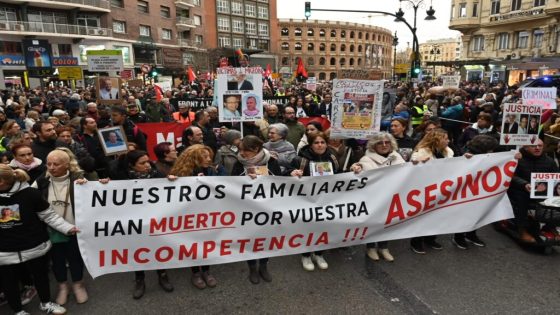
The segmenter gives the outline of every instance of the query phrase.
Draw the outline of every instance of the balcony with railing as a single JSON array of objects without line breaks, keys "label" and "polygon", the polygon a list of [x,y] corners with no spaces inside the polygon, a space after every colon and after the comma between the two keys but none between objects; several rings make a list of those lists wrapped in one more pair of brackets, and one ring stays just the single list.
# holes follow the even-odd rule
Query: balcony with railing
[{"label": "balcony with railing", "polygon": [[54,9],[72,9],[76,8],[81,9],[84,11],[110,12],[111,8],[110,1],[108,0],[6,0],[2,2],[5,2],[17,5],[21,5],[25,3],[31,6],[36,7],[44,7]]},{"label": "balcony with railing", "polygon": [[91,36],[96,37],[112,37],[112,29],[94,27],[90,27],[72,24],[59,24],[53,23],[31,22],[27,22],[19,21],[15,22],[9,21],[11,22],[0,22],[0,34],[5,33],[15,33],[19,34],[30,35],[29,33],[51,34],[73,37],[87,37]]},{"label": "balcony with railing", "polygon": [[178,28],[185,29],[195,28],[196,26],[194,22],[194,19],[185,17],[177,17],[176,20],[176,24]]},{"label": "balcony with railing", "polygon": [[194,7],[195,7],[195,5],[194,0],[176,0],[175,3],[175,5],[179,7],[188,9]]}]

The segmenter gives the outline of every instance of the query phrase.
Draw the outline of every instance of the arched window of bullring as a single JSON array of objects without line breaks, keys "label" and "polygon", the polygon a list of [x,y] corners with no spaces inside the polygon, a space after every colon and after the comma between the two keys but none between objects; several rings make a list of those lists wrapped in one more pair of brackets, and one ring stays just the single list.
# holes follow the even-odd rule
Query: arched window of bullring
[{"label": "arched window of bullring", "polygon": [[314,30],[311,28],[309,28],[307,32],[307,36],[314,36]]},{"label": "arched window of bullring", "polygon": [[281,49],[284,50],[289,50],[289,43],[287,42],[283,42],[281,45]]},{"label": "arched window of bullring", "polygon": [[358,52],[361,53],[362,51],[362,45],[358,45]]},{"label": "arched window of bullring", "polygon": [[296,42],[294,48],[295,46],[295,50],[301,51],[302,49],[302,44],[300,42]]},{"label": "arched window of bullring", "polygon": [[358,57],[357,66],[361,66],[362,64],[362,60],[363,59],[359,58]]},{"label": "arched window of bullring", "polygon": [[282,28],[281,33],[282,36],[288,36],[289,34],[289,29],[287,28]]},{"label": "arched window of bullring", "polygon": [[350,66],[354,66],[354,58],[350,58],[349,60],[349,64]]},{"label": "arched window of bullring", "polygon": [[319,74],[319,80],[326,80],[326,73],[322,72],[320,73]]},{"label": "arched window of bullring", "polygon": [[319,65],[325,65],[326,61],[327,60],[323,57],[321,57],[319,61]]},{"label": "arched window of bullring", "polygon": [[289,58],[287,57],[283,57],[281,61],[282,65],[284,66],[289,64]]},{"label": "arched window of bullring", "polygon": [[307,61],[307,64],[311,66],[312,65],[314,65],[314,59],[313,57],[309,57]]},{"label": "arched window of bullring", "polygon": [[320,37],[325,37],[326,33],[327,32],[323,29],[320,29],[319,34]]},{"label": "arched window of bullring", "polygon": [[355,48],[354,44],[351,44],[349,48],[349,50],[352,54],[354,52]]},{"label": "arched window of bullring", "polygon": [[336,52],[336,44],[332,43],[330,47],[330,51],[332,52]]},{"label": "arched window of bullring", "polygon": [[331,30],[330,37],[336,37],[336,30]]},{"label": "arched window of bullring", "polygon": [[329,80],[334,80],[336,78],[336,74],[335,72],[331,72],[329,76]]},{"label": "arched window of bullring", "polygon": [[345,44],[341,44],[340,49],[341,52],[345,52],[346,50],[346,45]]},{"label": "arched window of bullring", "polygon": [[296,36],[300,36],[302,35],[302,31],[301,28],[296,28],[294,31],[294,35]]},{"label": "arched window of bullring", "polygon": [[320,52],[321,51],[325,51],[326,49],[326,45],[323,43],[321,43],[319,47]]},{"label": "arched window of bullring", "polygon": [[346,64],[346,59],[345,58],[341,58],[339,62],[340,62],[340,66],[345,66]]},{"label": "arched window of bullring", "polygon": [[358,39],[362,39],[362,33],[361,30],[358,34]]},{"label": "arched window of bullring", "polygon": [[307,47],[308,51],[314,51],[314,44],[312,43],[308,43]]},{"label": "arched window of bullring", "polygon": [[355,35],[354,31],[351,31],[350,34],[350,39],[352,39],[356,36]]},{"label": "arched window of bullring", "polygon": [[343,30],[341,32],[341,38],[345,38],[346,36],[346,32],[347,31]]},{"label": "arched window of bullring", "polygon": [[330,65],[334,66],[335,64],[336,66],[336,60],[333,56],[330,60]]},{"label": "arched window of bullring", "polygon": [[366,33],[365,38],[365,40],[369,40],[369,33]]}]

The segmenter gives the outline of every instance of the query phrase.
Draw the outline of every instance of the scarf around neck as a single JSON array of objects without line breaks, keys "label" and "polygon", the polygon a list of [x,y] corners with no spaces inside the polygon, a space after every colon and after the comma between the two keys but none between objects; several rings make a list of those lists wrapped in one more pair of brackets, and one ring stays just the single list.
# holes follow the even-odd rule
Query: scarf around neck
[{"label": "scarf around neck", "polygon": [[34,157],[33,162],[27,165],[20,162],[15,159],[13,159],[10,166],[14,166],[18,168],[26,171],[26,172],[38,167],[42,164],[42,161],[39,159]]},{"label": "scarf around neck", "polygon": [[271,156],[268,150],[267,150],[263,148],[259,153],[253,157],[248,159],[243,158],[241,155],[238,155],[238,159],[243,166],[245,167],[266,165],[268,162]]}]

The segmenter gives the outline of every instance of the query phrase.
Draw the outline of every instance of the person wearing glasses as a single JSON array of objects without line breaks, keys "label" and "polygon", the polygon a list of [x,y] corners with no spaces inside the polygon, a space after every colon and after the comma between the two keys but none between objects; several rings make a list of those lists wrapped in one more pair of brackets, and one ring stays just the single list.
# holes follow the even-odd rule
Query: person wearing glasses
[{"label": "person wearing glasses", "polygon": [[[359,160],[359,162],[352,165],[351,170],[358,174],[364,171],[407,163],[398,152],[397,140],[390,134],[385,132],[375,133],[368,141],[366,154]],[[383,241],[379,242],[367,243],[367,256],[374,261],[380,261],[379,253],[387,261],[391,262],[395,260],[388,249],[388,241]]]},{"label": "person wearing glasses", "polygon": [[[38,177],[32,186],[40,190],[45,198],[51,205],[57,214],[71,224],[75,224],[75,211],[73,202],[74,198],[74,184],[77,183],[81,184],[86,182],[83,176],[83,172],[80,168],[74,155],[68,148],[57,148],[48,154],[46,163],[47,169],[45,173]],[[81,257],[76,236],[62,237],[56,233],[50,232],[50,238],[53,245],[51,252],[51,256],[54,275],[58,283],[58,294],[55,301],[60,305],[64,305],[67,303],[70,287],[67,280],[68,269],[70,269],[72,281],[72,289],[78,304],[87,302],[88,296],[84,283],[83,278],[84,263]]]},{"label": "person wearing glasses", "polygon": [[230,95],[225,97],[224,101],[224,105],[223,118],[225,119],[229,119],[241,117],[241,115],[239,112],[239,102],[240,104],[239,97],[236,95]]}]

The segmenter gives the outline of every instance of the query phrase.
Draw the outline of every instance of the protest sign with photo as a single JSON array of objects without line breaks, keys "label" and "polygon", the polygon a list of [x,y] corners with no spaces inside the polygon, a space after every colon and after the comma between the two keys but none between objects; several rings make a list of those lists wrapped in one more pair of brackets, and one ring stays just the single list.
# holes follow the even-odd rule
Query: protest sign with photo
[{"label": "protest sign with photo", "polygon": [[120,93],[121,79],[118,77],[103,77],[97,77],[96,83],[97,99],[98,103],[107,105],[116,104],[121,104],[121,97]]},{"label": "protest sign with photo", "polygon": [[334,138],[353,138],[364,139],[376,132],[380,130],[380,117],[382,102],[383,88],[384,84],[383,81],[373,81],[344,79],[340,80],[336,79],[333,82],[333,94],[332,125],[331,136]]},{"label": "protest sign with photo", "polygon": [[500,139],[500,145],[529,145],[533,144],[537,141],[542,110],[541,105],[531,105],[512,103],[505,103],[503,106],[502,133]]},{"label": "protest sign with photo", "polygon": [[107,128],[98,129],[98,134],[100,141],[101,145],[106,156],[116,155],[122,153],[127,153],[128,149],[126,136],[121,125]]},{"label": "protest sign with photo", "polygon": [[227,67],[227,68],[217,68],[216,92],[219,111],[219,122],[225,122],[248,121],[255,121],[263,118],[263,107],[262,103],[263,99],[262,88],[262,68],[258,67],[244,68],[235,68]]},{"label": "protest sign with photo", "polygon": [[76,225],[81,231],[78,235],[79,248],[89,273],[94,277],[110,273],[219,264],[267,257],[282,256],[388,240],[471,231],[493,222],[514,217],[506,193],[517,165],[513,151],[463,158],[439,159],[416,165],[410,163],[363,172],[358,175],[350,172],[336,175],[298,178],[275,176],[262,176],[252,179],[248,176],[217,177],[211,176],[182,177],[172,182],[167,179],[153,179],[112,181],[107,184],[92,181],[75,187]]},{"label": "protest sign with photo", "polygon": [[542,87],[534,88],[530,87],[526,87],[522,89],[522,96],[523,104],[530,105],[541,105],[543,109],[556,109],[557,87]]},{"label": "protest sign with photo", "polygon": [[546,199],[554,197],[560,197],[560,173],[531,173],[531,186],[530,197],[536,199]]}]

